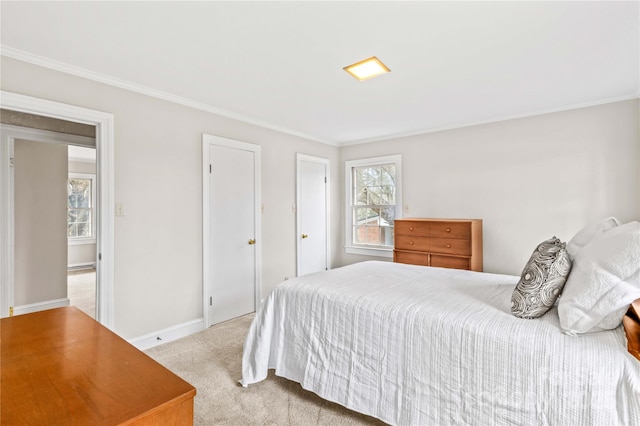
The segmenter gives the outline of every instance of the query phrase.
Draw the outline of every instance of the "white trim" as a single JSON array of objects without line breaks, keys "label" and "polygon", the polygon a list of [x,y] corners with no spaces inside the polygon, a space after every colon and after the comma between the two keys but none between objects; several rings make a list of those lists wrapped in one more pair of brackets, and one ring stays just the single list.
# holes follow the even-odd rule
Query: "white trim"
[{"label": "white trim", "polygon": [[331,191],[330,172],[330,160],[325,158],[317,157],[300,153],[296,153],[296,158],[296,275],[299,276],[300,267],[301,251],[300,236],[301,232],[300,219],[301,210],[300,201],[301,197],[300,190],[300,162],[303,161],[325,165],[326,188],[325,186],[325,224],[326,260],[325,264],[327,269],[332,269],[330,250],[331,245],[330,230],[330,195]]},{"label": "white trim", "polygon": [[60,298],[62,299],[57,299],[29,304],[17,306],[14,307],[14,316],[51,309],[62,307],[70,306],[70,300],[67,298]]},{"label": "white trim", "polygon": [[0,45],[1,55],[22,61],[69,74],[152,97],[218,115],[294,136],[300,137],[309,140],[336,146],[335,144],[295,130],[280,126],[248,116],[187,98],[182,97],[141,85],[57,61],[7,46]]},{"label": "white trim", "polygon": [[202,260],[203,274],[203,315],[205,328],[211,326],[208,314],[209,284],[212,275],[209,262],[211,250],[210,204],[209,155],[210,146],[215,145],[254,152],[254,164],[255,178],[254,182],[255,194],[254,204],[255,206],[254,221],[255,233],[255,266],[256,270],[255,279],[255,292],[254,309],[257,310],[261,303],[262,273],[262,265],[261,198],[261,145],[237,141],[203,133],[202,138],[202,185],[203,191],[202,202],[203,212],[202,216],[203,224],[203,256]]},{"label": "white trim", "polygon": [[85,262],[81,263],[67,264],[67,271],[77,271],[81,270],[92,269],[96,267],[96,262]]},{"label": "white trim", "polygon": [[91,181],[91,191],[92,189],[91,198],[91,237],[85,237],[67,238],[67,245],[81,245],[96,244],[96,201],[97,197],[96,190],[96,174],[90,173],[86,173],[68,172],[68,178],[87,179]]},{"label": "white trim", "polygon": [[128,342],[140,350],[144,350],[188,336],[199,332],[205,330],[203,317],[198,319],[179,324],[141,336],[127,340]]},{"label": "white trim", "polygon": [[[114,323],[114,240],[114,118],[112,114],[80,107],[4,91],[0,91],[0,107],[6,109],[92,125],[96,126],[97,184],[96,217],[98,228],[97,254],[102,258],[98,261],[97,270],[98,293],[97,320],[108,328],[112,328]],[[6,316],[14,298],[5,299],[6,288],[12,287],[13,282],[6,269],[13,266],[13,249],[7,238],[12,232],[7,212],[9,208],[8,197],[9,173],[8,160],[5,156],[5,150],[1,148],[0,168],[1,210],[3,219],[0,225],[0,236],[2,240],[0,247],[0,268],[3,272],[0,276],[0,286],[2,290],[0,305],[0,317]]]},{"label": "white trim", "polygon": [[396,171],[396,180],[395,184],[396,190],[395,219],[402,218],[402,158],[400,154],[352,160],[345,160],[345,173],[344,177],[345,189],[345,253],[352,254],[366,255],[380,257],[393,257],[392,248],[374,246],[370,247],[363,245],[353,245],[352,242],[352,221],[351,190],[353,185],[352,180],[351,168],[354,167],[387,163],[395,163]]},{"label": "white trim", "polygon": [[7,124],[0,124],[0,126],[9,131],[14,137],[14,139],[27,139],[32,141],[77,146],[95,149],[96,143],[96,139],[91,137],[61,133],[46,130],[30,128]]},{"label": "white trim", "polygon": [[393,258],[393,249],[385,249],[377,247],[373,247],[369,248],[361,246],[345,246],[345,253],[352,254],[372,256],[386,258]]}]

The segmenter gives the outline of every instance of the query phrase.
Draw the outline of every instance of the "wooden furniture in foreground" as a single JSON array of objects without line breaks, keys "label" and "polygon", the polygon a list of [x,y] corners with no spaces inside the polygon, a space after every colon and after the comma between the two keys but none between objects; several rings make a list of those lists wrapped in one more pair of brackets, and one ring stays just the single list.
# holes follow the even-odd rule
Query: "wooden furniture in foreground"
[{"label": "wooden furniture in foreground", "polygon": [[482,219],[436,219],[414,218],[412,219],[397,219],[394,223],[394,261],[401,263],[479,271],[483,271],[482,236]]},{"label": "wooden furniture in foreground", "polygon": [[0,425],[193,425],[193,401],[196,389],[75,307],[66,307],[0,319],[1,345],[1,407]]},{"label": "wooden furniture in foreground", "polygon": [[632,354],[636,358],[640,361],[640,299],[638,299],[632,303],[627,313],[623,318],[623,323],[628,343],[628,352]]}]

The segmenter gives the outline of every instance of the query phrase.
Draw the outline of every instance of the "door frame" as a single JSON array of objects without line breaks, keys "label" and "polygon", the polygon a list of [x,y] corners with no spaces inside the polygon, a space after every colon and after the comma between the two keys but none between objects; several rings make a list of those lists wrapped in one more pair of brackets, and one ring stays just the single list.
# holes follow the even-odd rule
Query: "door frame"
[{"label": "door frame", "polygon": [[254,309],[257,310],[261,302],[262,272],[261,206],[261,146],[255,144],[233,140],[203,133],[202,138],[202,182],[203,194],[202,198],[203,250],[202,266],[203,282],[203,321],[206,329],[211,325],[208,313],[208,305],[209,299],[212,295],[209,290],[212,274],[210,261],[212,236],[210,222],[211,218],[210,205],[210,155],[210,146],[214,145],[254,152],[254,186],[255,190],[254,197],[254,204],[255,208],[254,215],[255,239],[255,292]]},{"label": "door frame", "polygon": [[[96,320],[111,329],[114,325],[114,212],[112,207],[114,203],[114,121],[113,114],[0,90],[0,108],[96,126],[96,177],[97,191],[96,210],[97,214],[96,269],[97,303]],[[12,188],[9,150],[8,143],[3,143],[0,152],[0,210],[2,217],[0,224],[0,289],[0,317],[8,315],[9,306],[13,306],[13,264],[14,258],[13,235]]]},{"label": "door frame", "polygon": [[326,222],[325,226],[326,256],[326,268],[331,270],[330,229],[330,186],[331,182],[330,177],[330,159],[298,153],[296,155],[296,275],[298,276],[300,271],[301,249],[300,239],[301,229],[301,215],[302,209],[300,204],[301,200],[300,175],[300,163],[303,161],[325,165],[326,180],[325,193],[325,214]]}]

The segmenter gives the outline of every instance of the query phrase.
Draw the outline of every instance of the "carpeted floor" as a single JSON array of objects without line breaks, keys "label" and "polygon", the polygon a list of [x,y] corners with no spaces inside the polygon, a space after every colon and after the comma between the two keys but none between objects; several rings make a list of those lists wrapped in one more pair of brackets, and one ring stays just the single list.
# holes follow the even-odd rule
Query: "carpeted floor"
[{"label": "carpeted floor", "polygon": [[271,372],[268,378],[262,382],[244,388],[237,382],[241,377],[241,364],[242,348],[248,329],[253,318],[253,314],[219,324],[199,333],[149,349],[145,353],[196,387],[197,391],[194,404],[194,425],[383,425],[378,420],[356,413],[336,404],[324,400],[310,392],[303,390],[299,384],[276,376]]},{"label": "carpeted floor", "polygon": [[67,279],[67,293],[70,300],[70,304],[80,309],[93,318],[95,318],[96,293],[96,269],[88,269],[86,270],[72,271],[68,272]]}]

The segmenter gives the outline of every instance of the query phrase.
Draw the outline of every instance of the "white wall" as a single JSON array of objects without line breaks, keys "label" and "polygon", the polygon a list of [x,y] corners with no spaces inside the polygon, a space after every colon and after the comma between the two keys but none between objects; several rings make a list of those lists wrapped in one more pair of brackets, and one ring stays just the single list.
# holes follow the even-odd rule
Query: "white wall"
[{"label": "white wall", "polygon": [[[410,209],[406,217],[482,218],[484,234],[484,270],[491,272],[519,274],[537,243],[554,235],[565,241],[586,224],[600,217],[615,216],[623,221],[640,220],[640,169],[639,100],[621,102],[422,135],[341,148],[341,161],[370,156],[402,154],[403,168],[403,201]],[[346,264],[365,259],[364,257],[343,254],[339,262]]]},{"label": "white wall", "polygon": [[16,307],[29,304],[67,298],[67,237],[66,233],[67,213],[66,193],[67,173],[67,145],[16,139],[14,146],[15,165],[14,170],[14,236],[15,240],[14,303]]},{"label": "white wall", "polygon": [[639,107],[637,100],[495,123],[339,149],[164,101],[3,57],[1,65],[1,83],[4,90],[108,112],[115,114],[115,199],[126,204],[126,215],[115,221],[115,330],[126,338],[133,338],[202,317],[201,133],[206,133],[262,145],[263,244],[263,296],[285,277],[295,275],[295,215],[290,208],[295,202],[295,153],[299,152],[331,159],[333,192],[331,200],[332,266],[370,259],[343,254],[343,160],[399,153],[403,155],[404,202],[410,206],[409,216],[430,217],[476,217],[484,219],[484,255],[486,271],[519,274],[536,243],[555,234],[565,240],[591,220],[612,214],[624,221],[640,218]]},{"label": "white wall", "polygon": [[[115,117],[115,201],[125,203],[125,217],[115,217],[115,330],[125,338],[134,338],[202,317],[202,179],[201,174],[202,132],[262,145],[263,249],[263,283],[262,294],[266,294],[287,276],[295,276],[295,215],[290,207],[295,203],[295,153],[300,152],[330,159],[332,163],[332,182],[338,182],[337,148],[295,137],[62,73],[5,57],[1,61],[1,84],[3,90],[112,113]],[[337,232],[340,201],[336,194],[331,201],[333,232]],[[337,263],[339,241],[335,239],[332,264]]]}]

